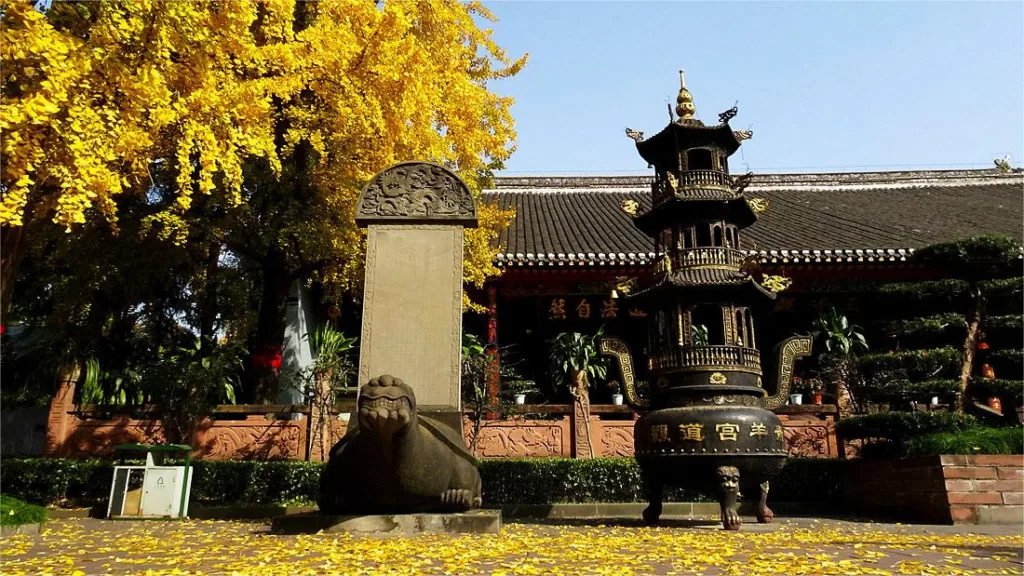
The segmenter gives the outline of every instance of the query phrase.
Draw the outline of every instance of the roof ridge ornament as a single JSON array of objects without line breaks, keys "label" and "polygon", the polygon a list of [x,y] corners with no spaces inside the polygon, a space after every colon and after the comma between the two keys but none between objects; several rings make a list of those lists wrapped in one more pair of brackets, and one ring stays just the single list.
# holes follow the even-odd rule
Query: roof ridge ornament
[{"label": "roof ridge ornament", "polygon": [[719,114],[718,118],[720,124],[725,124],[727,123],[738,114],[738,99],[733,107]]}]

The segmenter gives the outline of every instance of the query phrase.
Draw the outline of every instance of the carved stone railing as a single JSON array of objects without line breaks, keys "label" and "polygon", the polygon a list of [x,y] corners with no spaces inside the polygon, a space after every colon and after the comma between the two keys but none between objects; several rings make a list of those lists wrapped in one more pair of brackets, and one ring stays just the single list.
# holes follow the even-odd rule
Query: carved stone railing
[{"label": "carved stone railing", "polygon": [[760,354],[757,349],[738,346],[720,345],[714,346],[686,346],[656,353],[648,356],[648,369],[655,370],[705,371],[722,370],[744,371],[761,374]]},{"label": "carved stone railing", "polygon": [[744,252],[736,249],[720,247],[701,247],[674,251],[671,256],[673,270],[707,267],[726,268],[738,270],[744,263],[746,256]]}]

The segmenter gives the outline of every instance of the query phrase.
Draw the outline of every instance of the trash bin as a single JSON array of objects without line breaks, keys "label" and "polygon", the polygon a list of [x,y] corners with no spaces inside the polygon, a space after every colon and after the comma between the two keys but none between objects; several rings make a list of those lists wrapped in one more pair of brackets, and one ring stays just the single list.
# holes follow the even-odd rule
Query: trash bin
[{"label": "trash bin", "polygon": [[[115,452],[120,454],[122,460],[114,469],[107,516],[111,519],[187,518],[192,472],[190,464],[191,446],[178,444],[123,444],[115,447]],[[164,456],[177,452],[185,452],[184,465],[163,465]],[[146,453],[146,465],[125,465],[124,460],[129,454]]]}]

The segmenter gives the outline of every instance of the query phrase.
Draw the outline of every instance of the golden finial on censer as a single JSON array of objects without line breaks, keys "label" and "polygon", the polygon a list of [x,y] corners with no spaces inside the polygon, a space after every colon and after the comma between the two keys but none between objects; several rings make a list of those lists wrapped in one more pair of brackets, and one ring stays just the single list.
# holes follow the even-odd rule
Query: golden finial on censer
[{"label": "golden finial on censer", "polygon": [[679,70],[680,82],[681,87],[677,97],[677,103],[676,112],[682,121],[692,119],[695,113],[695,107],[692,94],[686,89],[685,84],[684,70]]}]

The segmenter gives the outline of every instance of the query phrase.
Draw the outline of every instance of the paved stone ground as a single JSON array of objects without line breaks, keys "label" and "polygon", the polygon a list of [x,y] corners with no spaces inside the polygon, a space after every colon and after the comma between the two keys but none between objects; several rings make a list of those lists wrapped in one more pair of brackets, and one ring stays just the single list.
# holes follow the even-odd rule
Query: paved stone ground
[{"label": "paved stone ground", "polygon": [[0,573],[5,574],[356,574],[701,574],[726,575],[796,574],[1024,574],[1024,527],[903,525],[859,523],[835,520],[782,519],[771,525],[744,524],[742,532],[723,532],[715,521],[666,520],[663,527],[649,528],[634,520],[524,522],[508,523],[500,535],[393,537],[359,537],[329,534],[270,536],[269,523],[260,521],[117,521],[70,519],[50,521],[39,536],[11,536],[0,541]]}]

